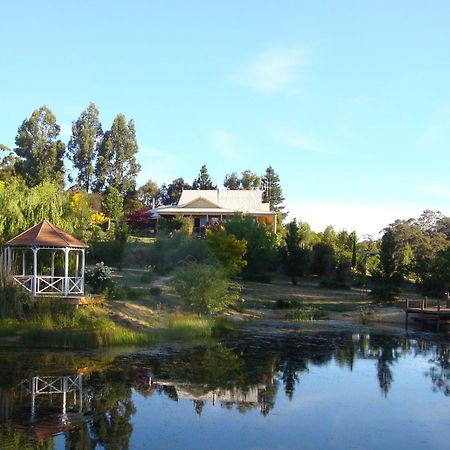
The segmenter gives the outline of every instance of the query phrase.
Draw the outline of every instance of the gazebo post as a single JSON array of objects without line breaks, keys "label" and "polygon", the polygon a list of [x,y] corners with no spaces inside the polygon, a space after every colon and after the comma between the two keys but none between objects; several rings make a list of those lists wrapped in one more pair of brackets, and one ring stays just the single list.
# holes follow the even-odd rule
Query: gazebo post
[{"label": "gazebo post", "polygon": [[81,252],[82,256],[81,263],[81,290],[84,294],[84,286],[85,268],[85,249],[82,249]]},{"label": "gazebo post", "polygon": [[10,247],[8,247],[7,252],[7,269],[8,273],[11,273],[12,269],[12,248]]},{"label": "gazebo post", "polygon": [[79,275],[79,251],[76,252],[75,269],[75,277],[78,277]]},{"label": "gazebo post", "polygon": [[24,249],[22,249],[22,276],[25,276],[26,274],[26,250]]},{"label": "gazebo post", "polygon": [[37,273],[38,259],[37,255],[39,250],[35,247],[32,248],[33,254],[33,269],[32,288],[32,292],[33,296],[36,296],[37,290]]},{"label": "gazebo post", "polygon": [[69,262],[69,251],[70,251],[68,247],[64,247],[64,284],[63,282],[64,290],[64,296],[67,296],[69,291],[69,280],[68,276]]},{"label": "gazebo post", "polygon": [[51,254],[51,275],[52,279],[54,277],[55,265],[55,259],[56,251],[52,251]]}]

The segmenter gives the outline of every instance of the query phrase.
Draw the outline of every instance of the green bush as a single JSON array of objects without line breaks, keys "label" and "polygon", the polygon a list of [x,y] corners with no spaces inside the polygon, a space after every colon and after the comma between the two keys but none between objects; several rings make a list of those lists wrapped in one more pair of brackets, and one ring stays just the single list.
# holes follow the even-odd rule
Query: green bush
[{"label": "green bush", "polygon": [[161,295],[162,291],[161,287],[157,286],[154,286],[149,289],[149,291],[150,295],[154,296],[158,296]]},{"label": "green bush", "polygon": [[14,280],[3,273],[0,273],[0,319],[7,318],[20,318],[24,316],[28,307],[28,304],[32,302],[32,295],[26,291],[17,284]]},{"label": "green bush", "polygon": [[399,287],[394,285],[386,284],[373,288],[369,294],[374,299],[374,303],[391,303],[395,301],[399,296],[401,291]]},{"label": "green bush", "polygon": [[102,262],[96,264],[94,268],[88,268],[85,273],[85,280],[88,285],[92,288],[93,292],[98,294],[110,290],[114,287],[114,282],[112,278],[112,272],[111,268],[107,266]]},{"label": "green bush", "polygon": [[320,286],[324,288],[331,289],[350,290],[351,288],[350,284],[346,282],[341,281],[333,279],[325,279],[320,281]]},{"label": "green bush", "polygon": [[177,296],[182,299],[185,303],[199,312],[211,314],[223,311],[230,305],[239,299],[238,291],[238,287],[227,279],[224,269],[208,264],[200,264],[194,263],[177,269],[171,282],[171,286]]},{"label": "green bush", "polygon": [[151,248],[149,256],[150,264],[158,275],[165,275],[172,271],[176,267],[187,263],[194,262],[201,263],[209,257],[209,251],[205,244],[204,240],[194,238],[185,231],[179,231],[169,235],[160,234]]}]

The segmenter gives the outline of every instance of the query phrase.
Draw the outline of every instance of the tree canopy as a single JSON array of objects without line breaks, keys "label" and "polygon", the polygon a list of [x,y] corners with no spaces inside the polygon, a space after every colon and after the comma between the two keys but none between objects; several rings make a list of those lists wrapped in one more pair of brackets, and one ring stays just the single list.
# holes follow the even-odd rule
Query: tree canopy
[{"label": "tree canopy", "polygon": [[53,181],[62,186],[64,185],[64,165],[65,145],[61,140],[57,139],[60,133],[60,127],[56,122],[56,117],[47,106],[43,106],[34,111],[29,119],[25,119],[19,128],[15,141],[16,145],[14,152],[19,158],[15,163],[15,172],[25,180],[28,186],[35,186],[45,181]]}]

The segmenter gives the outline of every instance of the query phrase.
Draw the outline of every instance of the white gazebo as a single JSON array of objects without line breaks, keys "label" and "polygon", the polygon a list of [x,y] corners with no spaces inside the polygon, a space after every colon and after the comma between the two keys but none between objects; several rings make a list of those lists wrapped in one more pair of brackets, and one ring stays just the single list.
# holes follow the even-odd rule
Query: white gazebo
[{"label": "white gazebo", "polygon": [[27,230],[5,243],[3,255],[3,266],[16,282],[35,296],[54,296],[75,297],[84,296],[85,251],[88,245],[55,226],[45,219],[43,221]]}]

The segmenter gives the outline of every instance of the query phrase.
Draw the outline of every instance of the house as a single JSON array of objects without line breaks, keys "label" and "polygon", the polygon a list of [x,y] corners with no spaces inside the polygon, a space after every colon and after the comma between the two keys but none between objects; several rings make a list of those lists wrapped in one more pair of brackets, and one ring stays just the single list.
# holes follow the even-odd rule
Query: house
[{"label": "house", "polygon": [[257,222],[271,227],[274,232],[276,232],[277,222],[277,216],[276,212],[271,211],[269,203],[263,203],[262,198],[263,191],[257,190],[183,190],[178,205],[162,206],[155,208],[152,212],[158,217],[168,218],[181,215],[192,219],[194,232],[198,232],[205,227],[211,224],[223,222],[232,217],[239,216],[249,216],[254,218]]}]

